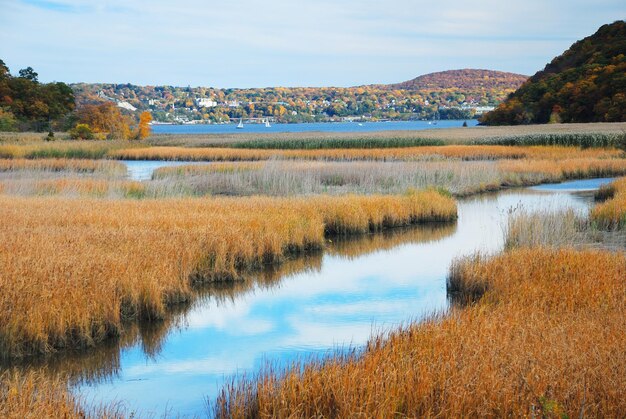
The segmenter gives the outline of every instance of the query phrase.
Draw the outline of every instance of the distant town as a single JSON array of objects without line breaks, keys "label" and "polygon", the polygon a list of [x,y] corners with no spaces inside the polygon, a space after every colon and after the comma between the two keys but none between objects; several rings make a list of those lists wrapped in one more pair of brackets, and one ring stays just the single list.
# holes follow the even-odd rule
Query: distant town
[{"label": "distant town", "polygon": [[248,123],[279,122],[285,123],[310,122],[408,120],[465,119],[476,118],[493,109],[526,80],[525,76],[486,70],[454,70],[425,75],[404,83],[388,85],[373,85],[344,88],[327,87],[321,88],[288,88],[284,87],[245,89],[224,89],[197,87],[141,86],[129,84],[72,84],[78,105],[108,101],[114,102],[119,108],[132,112],[147,110],[151,112],[154,124],[221,124],[243,120]]}]

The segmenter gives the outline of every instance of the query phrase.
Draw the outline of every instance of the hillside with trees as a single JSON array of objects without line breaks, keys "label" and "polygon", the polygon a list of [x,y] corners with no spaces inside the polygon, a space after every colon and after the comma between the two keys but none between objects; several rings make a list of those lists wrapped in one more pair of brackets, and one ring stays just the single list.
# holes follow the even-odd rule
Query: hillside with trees
[{"label": "hillside with trees", "polygon": [[25,130],[43,131],[64,124],[63,120],[75,107],[75,100],[73,91],[67,84],[59,82],[45,84],[39,83],[37,73],[30,67],[20,70],[17,76],[12,76],[4,62],[0,59],[0,131]]},{"label": "hillside with trees", "polygon": [[426,74],[405,82],[389,85],[389,89],[395,89],[417,91],[428,91],[437,90],[458,89],[468,91],[506,91],[512,87],[516,88],[522,85],[528,78],[527,76],[513,73],[479,69],[463,69],[459,70],[451,70]]},{"label": "hillside with trees", "polygon": [[330,121],[361,118],[375,120],[387,119],[396,120],[431,119],[466,119],[474,117],[477,109],[496,106],[524,82],[525,76],[485,70],[469,70],[465,69],[431,74],[417,78],[420,84],[413,81],[392,85],[371,85],[345,88],[337,87],[285,87],[238,89],[222,89],[207,87],[142,86],[128,84],[72,84],[79,105],[100,103],[104,101],[114,101],[123,106],[150,111],[156,121],[180,123],[219,123],[241,118],[269,118],[274,121],[285,122],[301,122]]},{"label": "hillside with trees", "polygon": [[536,73],[495,110],[485,115],[480,122],[489,125],[503,125],[560,122],[568,123],[579,122],[613,122],[626,121],[626,21],[617,21],[611,24],[604,25],[594,34],[575,43],[561,55],[553,59],[543,70]]}]

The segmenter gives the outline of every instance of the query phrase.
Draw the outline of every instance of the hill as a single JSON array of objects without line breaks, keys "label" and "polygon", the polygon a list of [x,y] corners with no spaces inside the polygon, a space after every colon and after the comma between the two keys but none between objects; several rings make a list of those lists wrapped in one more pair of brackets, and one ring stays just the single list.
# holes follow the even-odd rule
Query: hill
[{"label": "hill", "polygon": [[285,87],[238,89],[223,89],[207,87],[141,86],[127,84],[76,84],[72,85],[79,106],[106,101],[114,101],[127,109],[150,110],[157,121],[168,122],[224,122],[232,119],[247,118],[271,118],[276,121],[287,122],[303,122],[348,119],[354,118],[399,120],[440,118],[445,119],[467,119],[473,117],[477,107],[495,107],[525,80],[524,76],[486,70],[455,70],[421,76],[409,82],[389,85],[374,85],[351,87]]},{"label": "hill", "polygon": [[555,58],[526,82],[495,110],[485,115],[481,122],[487,125],[501,125],[556,122],[609,122],[626,121],[626,21],[617,21],[611,24],[604,25],[594,34],[575,43],[561,55]]},{"label": "hill", "polygon": [[504,90],[515,89],[522,85],[528,78],[528,76],[512,73],[480,69],[461,69],[459,70],[451,70],[426,74],[405,82],[389,85],[389,88],[415,91],[424,90],[436,90],[455,89],[474,90],[479,89]]}]

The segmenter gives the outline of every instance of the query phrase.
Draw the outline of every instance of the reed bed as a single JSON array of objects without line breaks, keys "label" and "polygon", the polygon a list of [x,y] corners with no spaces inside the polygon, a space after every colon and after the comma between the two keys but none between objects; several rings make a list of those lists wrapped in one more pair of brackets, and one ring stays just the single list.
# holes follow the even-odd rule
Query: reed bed
[{"label": "reed bed", "polygon": [[40,177],[30,178],[15,178],[8,180],[0,177],[0,194],[26,197],[31,196],[52,196],[98,198],[116,199],[121,198],[132,198],[136,199],[148,197],[148,191],[146,184],[136,181],[110,179],[75,177],[64,177],[45,179]]},{"label": "reed bed", "polygon": [[0,357],[15,357],[48,353],[56,349],[92,346],[109,337],[123,333],[125,320],[164,318],[170,305],[193,298],[192,284],[238,279],[240,272],[283,260],[286,255],[324,246],[325,235],[360,233],[419,222],[453,220],[457,214],[454,200],[433,191],[424,191],[402,196],[377,196],[313,197],[297,199],[248,198],[244,199],[112,200],[0,197],[0,274]]},{"label": "reed bed", "polygon": [[82,418],[86,417],[85,411],[80,407],[79,402],[68,390],[66,383],[59,379],[52,379],[33,372],[22,374],[16,371],[7,371],[0,375],[0,415],[4,418],[49,418],[53,417],[72,418]]},{"label": "reed bed", "polygon": [[255,149],[347,149],[356,148],[360,149],[383,148],[413,147],[426,146],[434,146],[445,145],[444,141],[440,140],[416,137],[412,138],[395,137],[361,138],[307,139],[275,140],[277,139],[257,139],[232,143],[232,148]]},{"label": "reed bed", "polygon": [[207,147],[230,147],[237,143],[259,141],[283,142],[287,143],[309,141],[318,142],[327,140],[334,141],[353,141],[362,140],[366,142],[371,140],[391,142],[395,140],[402,141],[419,139],[443,141],[448,144],[465,144],[492,138],[516,138],[534,135],[542,135],[561,134],[565,135],[578,134],[592,135],[601,134],[611,135],[620,134],[626,131],[626,123],[578,123],[576,124],[551,124],[485,127],[432,129],[416,131],[400,130],[356,133],[350,132],[313,132],[291,133],[249,133],[241,132],[230,134],[153,134],[149,140],[149,144],[164,146]]},{"label": "reed bed", "polygon": [[48,418],[83,419],[88,417],[111,418],[133,417],[135,415],[119,404],[113,404],[105,406],[96,406],[86,410],[82,399],[73,395],[68,388],[67,381],[60,376],[52,377],[40,371],[31,371],[24,373],[14,369],[10,369],[0,374],[0,416],[9,419],[38,418]]},{"label": "reed bed", "polygon": [[586,148],[592,148],[623,147],[626,143],[626,130],[619,133],[568,133],[548,134],[550,133],[507,136],[481,139],[473,141],[474,144],[485,145],[487,144],[509,146],[570,146]]},{"label": "reed bed", "polygon": [[516,147],[487,145],[483,146],[455,145],[448,146],[431,146],[384,149],[331,149],[309,150],[278,150],[256,149],[157,147],[113,150],[107,154],[109,158],[128,160],[160,160],[183,161],[254,161],[274,159],[326,160],[335,161],[353,161],[364,160],[387,161],[418,161],[438,159],[482,160],[529,158],[557,159],[576,158],[617,158],[623,156],[623,152],[617,149],[591,149],[583,150],[573,147],[560,147],[556,146],[540,147]]},{"label": "reed bed", "polygon": [[147,147],[144,143],[123,141],[84,141],[74,140],[47,142],[42,141],[38,142],[28,141],[10,141],[6,143],[0,142],[0,158],[5,159],[23,158],[26,159],[104,159],[112,151],[118,149],[129,149]]},{"label": "reed bed", "polygon": [[463,196],[480,192],[497,190],[506,186],[526,186],[575,178],[613,176],[626,174],[626,159],[589,158],[558,160],[540,160],[524,159],[492,161],[435,161],[413,162],[354,161],[350,162],[270,160],[266,162],[227,162],[157,169],[153,175],[153,180],[148,186],[148,196],[162,197],[179,194],[204,195],[236,195],[240,196],[262,194],[276,196],[288,196],[314,194],[377,193],[402,193],[411,188],[419,189],[433,187],[444,189],[456,196]]},{"label": "reed bed", "polygon": [[537,249],[518,249],[492,258],[478,257],[458,263],[452,271],[457,287],[464,292],[479,290],[477,302],[463,308],[456,308],[446,317],[439,317],[373,338],[362,351],[345,352],[282,370],[269,367],[256,377],[235,381],[223,391],[213,406],[213,414],[219,417],[515,417],[523,416],[558,417],[620,417],[626,409],[626,348],[623,344],[626,328],[623,312],[626,308],[626,254],[609,252]]},{"label": "reed bed", "polygon": [[611,198],[596,206],[591,213],[591,219],[602,228],[609,229],[614,229],[626,227],[626,178],[622,178],[615,181],[610,184],[610,191],[608,194]]},{"label": "reed bed", "polygon": [[587,241],[588,224],[584,217],[570,209],[563,211],[551,211],[545,210],[537,212],[530,212],[523,209],[517,212],[509,214],[507,222],[505,238],[505,249],[513,249],[523,247],[551,247],[555,248],[580,246]]},{"label": "reed bed", "polygon": [[122,163],[110,161],[75,159],[0,159],[0,172],[29,171],[61,172],[97,174],[101,174],[111,176],[125,176],[127,172],[126,166]]},{"label": "reed bed", "polygon": [[231,163],[227,166],[217,166],[215,171],[212,164],[204,166],[184,166],[173,169],[157,169],[148,187],[152,196],[160,197],[184,193],[195,195],[235,195],[239,196],[254,195],[289,196],[319,194],[341,195],[348,193],[371,194],[401,194],[410,189],[421,189],[427,187],[435,187],[446,190],[456,195],[461,195],[497,189],[501,186],[501,175],[493,162],[349,162],[287,161],[271,160],[253,169],[246,162],[240,170],[237,163]]},{"label": "reed bed", "polygon": [[498,167],[506,178],[505,183],[515,185],[527,183],[532,184],[551,182],[557,182],[570,179],[591,178],[619,176],[626,174],[626,159],[607,159],[585,158],[573,158],[575,159],[553,160],[535,160],[531,159],[509,160],[503,160],[498,162]]}]

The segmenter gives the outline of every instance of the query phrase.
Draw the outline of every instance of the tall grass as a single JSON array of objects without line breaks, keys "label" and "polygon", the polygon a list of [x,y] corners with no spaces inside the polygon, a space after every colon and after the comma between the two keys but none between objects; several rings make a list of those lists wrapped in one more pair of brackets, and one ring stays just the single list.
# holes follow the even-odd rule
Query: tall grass
[{"label": "tall grass", "polygon": [[37,142],[13,142],[5,144],[0,143],[0,158],[9,159],[14,158],[37,159],[104,159],[112,150],[145,147],[145,145],[140,143],[133,143],[126,141],[92,141],[94,142],[71,140],[73,141]]},{"label": "tall grass", "polygon": [[626,159],[569,158],[561,160],[535,160],[531,159],[509,160],[503,160],[498,162],[498,166],[505,178],[504,183],[512,185],[554,182],[558,182],[570,179],[593,178],[619,176],[626,174]]},{"label": "tall grass", "polygon": [[17,158],[15,159],[0,159],[0,172],[31,171],[60,172],[97,174],[101,174],[111,176],[125,176],[127,172],[126,166],[118,162],[93,160],[73,159],[27,159]]},{"label": "tall grass", "polygon": [[209,165],[190,169],[187,176],[179,176],[177,171],[166,169],[158,169],[154,175],[154,181],[150,183],[149,188],[157,196],[166,196],[182,191],[196,195],[214,194],[233,195],[253,195],[260,194],[278,196],[288,196],[318,194],[328,194],[339,195],[349,193],[369,194],[373,193],[392,194],[403,193],[410,189],[420,189],[426,187],[438,187],[460,195],[498,188],[500,184],[499,172],[492,162],[425,162],[421,163],[395,162],[329,162],[269,161],[255,170],[249,167],[239,169],[235,163],[233,169],[226,170],[222,167],[216,170]]},{"label": "tall grass", "polygon": [[356,148],[360,149],[383,148],[413,147],[426,146],[436,146],[445,144],[443,140],[423,138],[380,137],[378,138],[344,138],[322,139],[293,139],[289,140],[273,139],[261,139],[236,142],[232,144],[232,148],[255,149],[349,149]]},{"label": "tall grass", "polygon": [[[535,135],[579,134],[584,135],[619,135],[626,131],[626,123],[581,123],[577,124],[551,124],[512,126],[432,129],[419,131],[407,130],[364,132],[311,132],[289,133],[252,133],[240,132],[229,134],[156,134],[151,136],[149,140],[150,145],[165,146],[206,147],[231,147],[239,143],[256,141],[277,143],[283,141],[288,144],[293,142],[352,141],[362,141],[366,143],[373,140],[379,142],[427,140],[443,141],[447,144],[467,144],[492,138],[522,138]],[[2,137],[0,133],[0,142]]]},{"label": "tall grass", "polygon": [[450,314],[373,338],[362,351],[344,353],[283,370],[268,368],[258,376],[234,382],[223,391],[213,406],[213,413],[219,417],[488,417],[540,416],[545,417],[619,417],[626,409],[626,348],[623,344],[626,325],[623,314],[626,307],[626,256],[622,253],[565,250],[521,249],[491,258],[474,258],[456,265],[454,283],[461,292],[478,291],[479,301],[465,308],[453,309]]},{"label": "tall grass", "polygon": [[204,195],[208,194],[249,195],[261,194],[283,196],[324,193],[329,194],[362,193],[402,193],[408,189],[434,187],[442,188],[458,196],[499,189],[506,186],[525,186],[576,178],[611,176],[626,174],[626,159],[579,158],[564,160],[535,160],[527,159],[487,161],[363,162],[288,161],[272,160],[265,162],[225,163],[156,169],[152,181],[147,187],[149,196],[159,197],[180,194]]},{"label": "tall grass", "polygon": [[530,158],[558,159],[573,158],[614,158],[622,156],[623,152],[616,149],[601,149],[583,150],[573,147],[525,147],[452,145],[450,146],[432,146],[378,149],[328,149],[306,150],[283,150],[216,148],[157,147],[112,150],[108,153],[108,157],[117,159],[130,160],[212,161],[253,161],[275,159],[329,160],[340,161],[372,160],[383,161],[418,161],[448,158],[466,160],[484,160]]},{"label": "tall grass", "polygon": [[4,179],[0,176],[0,194],[19,196],[53,196],[115,199],[122,198],[131,198],[136,199],[148,197],[148,191],[146,184],[136,181],[100,178],[91,178],[67,176],[55,178],[44,179],[40,176],[32,177]]},{"label": "tall grass", "polygon": [[525,247],[552,247],[556,248],[581,246],[587,239],[588,227],[586,219],[572,210],[560,211],[548,211],[530,212],[523,209],[509,215],[507,222],[505,238],[505,249],[511,249]]},{"label": "tall grass", "polygon": [[621,228],[626,226],[626,178],[622,178],[615,181],[610,185],[612,197],[603,203],[596,206],[591,213],[591,219],[596,223],[603,228]]},{"label": "tall grass", "polygon": [[586,148],[594,148],[623,147],[626,143],[626,131],[619,133],[548,133],[498,137],[475,140],[473,144],[485,145],[489,144],[493,145],[516,146],[572,146]]},{"label": "tall grass", "polygon": [[413,223],[455,219],[456,211],[455,201],[432,190],[401,196],[375,196],[315,197],[296,199],[251,198],[245,199],[114,201],[71,199],[0,197],[0,301],[0,357],[18,357],[49,352],[56,349],[88,347],[123,332],[123,322],[136,319],[152,319],[164,317],[170,305],[193,298],[192,284],[240,278],[240,272],[279,262],[287,255],[323,246],[325,235],[361,233]]},{"label": "tall grass", "polygon": [[14,419],[31,418],[70,418],[82,419],[88,417],[113,418],[132,417],[132,413],[118,405],[98,406],[88,409],[83,408],[83,400],[75,396],[69,391],[66,380],[58,376],[53,378],[39,371],[32,371],[24,373],[11,369],[0,374],[0,417]]}]

